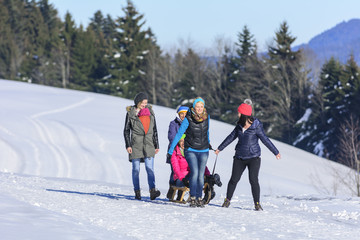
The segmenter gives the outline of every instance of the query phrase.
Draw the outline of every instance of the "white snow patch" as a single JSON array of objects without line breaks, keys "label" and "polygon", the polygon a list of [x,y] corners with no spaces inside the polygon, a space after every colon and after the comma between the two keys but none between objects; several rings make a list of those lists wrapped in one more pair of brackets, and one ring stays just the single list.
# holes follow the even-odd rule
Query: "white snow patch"
[{"label": "white snow patch", "polygon": [[[330,197],[319,194],[310,179],[310,175],[316,173],[325,186],[331,186],[335,179],[327,170],[328,161],[319,157],[280,142],[273,140],[282,155],[282,160],[276,160],[273,154],[262,145],[262,164],[260,174],[262,212],[253,211],[253,202],[246,170],[238,185],[229,208],[221,208],[232,167],[235,142],[219,154],[215,172],[220,175],[223,183],[221,188],[215,186],[216,196],[204,209],[190,208],[186,205],[169,202],[166,198],[170,168],[165,162],[168,142],[167,135],[169,122],[173,119],[175,110],[153,105],[157,117],[160,151],[155,160],[156,183],[162,194],[158,199],[150,201],[144,165],[141,165],[140,181],[142,190],[142,201],[134,200],[130,166],[122,134],[127,106],[134,104],[132,100],[92,93],[60,89],[12,81],[0,80],[0,224],[1,238],[9,240],[22,239],[111,239],[307,239],[353,239],[359,236],[360,197],[350,198],[346,189],[338,188],[339,197]],[[211,119],[210,128],[210,139],[213,147],[217,147],[232,130],[234,126]],[[210,151],[208,166],[212,171],[216,156]],[[347,169],[339,164],[335,164],[338,170]]]}]

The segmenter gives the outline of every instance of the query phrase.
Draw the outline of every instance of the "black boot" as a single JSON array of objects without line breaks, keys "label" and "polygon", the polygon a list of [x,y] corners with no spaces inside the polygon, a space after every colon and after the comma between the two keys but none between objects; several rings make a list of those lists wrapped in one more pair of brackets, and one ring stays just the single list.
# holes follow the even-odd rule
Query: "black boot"
[{"label": "black boot", "polygon": [[169,189],[167,193],[167,198],[170,200],[174,200],[172,198],[174,191],[173,187],[170,185]]},{"label": "black boot", "polygon": [[141,191],[140,190],[136,190],[135,193],[135,199],[140,200],[141,200]]},{"label": "black boot", "polygon": [[200,198],[199,197],[196,201],[197,207],[204,208],[205,206],[203,200]]},{"label": "black boot", "polygon": [[188,202],[190,202],[189,206],[193,208],[195,208],[197,206],[196,197],[190,197],[190,201]]},{"label": "black boot", "polygon": [[258,211],[263,211],[263,209],[258,201],[257,203],[256,201],[255,206],[255,210]]},{"label": "black boot", "polygon": [[224,207],[228,208],[230,205],[230,200],[226,198],[225,198],[224,202],[222,206],[223,207]]},{"label": "black boot", "polygon": [[160,194],[160,191],[155,188],[151,188],[153,189],[150,189],[150,199],[153,200],[160,196],[161,192]]}]

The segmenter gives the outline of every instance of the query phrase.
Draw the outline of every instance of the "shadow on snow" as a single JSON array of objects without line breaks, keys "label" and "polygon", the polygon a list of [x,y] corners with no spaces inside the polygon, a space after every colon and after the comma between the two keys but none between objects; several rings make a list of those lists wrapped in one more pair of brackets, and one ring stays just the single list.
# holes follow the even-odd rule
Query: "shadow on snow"
[{"label": "shadow on snow", "polygon": [[144,197],[143,195],[141,200],[137,200],[133,195],[115,194],[108,193],[92,192],[94,193],[88,192],[83,192],[66,190],[52,189],[46,189],[46,191],[53,192],[65,193],[70,194],[87,195],[92,196],[96,196],[105,198],[118,200],[122,199],[140,202],[150,202],[150,203],[166,205],[168,204],[175,205],[181,207],[187,207],[187,205],[178,203],[171,202],[167,199],[163,198],[157,198],[154,200],[150,200],[150,197]]}]

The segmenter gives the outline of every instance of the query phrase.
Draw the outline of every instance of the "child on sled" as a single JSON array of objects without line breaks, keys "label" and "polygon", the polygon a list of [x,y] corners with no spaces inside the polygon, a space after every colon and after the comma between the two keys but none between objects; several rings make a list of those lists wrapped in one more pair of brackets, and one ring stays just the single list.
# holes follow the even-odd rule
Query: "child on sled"
[{"label": "child on sled", "polygon": [[[176,147],[172,155],[171,160],[172,167],[174,172],[173,176],[175,184],[174,187],[178,189],[178,195],[176,201],[182,201],[183,192],[186,188],[184,187],[189,187],[189,176],[190,168],[185,158],[184,153],[184,139],[186,135],[184,134],[181,138]],[[205,171],[205,178],[205,182],[209,182],[209,187],[213,192],[213,186],[214,184],[210,179],[213,179],[213,177],[210,173],[209,169],[206,166]],[[209,194],[215,196],[215,192]],[[206,180],[207,179],[209,179],[209,181]],[[219,177],[218,180],[220,181]],[[208,203],[208,201],[205,202]],[[179,189],[184,189],[182,190]],[[211,199],[213,198],[212,196]]]}]

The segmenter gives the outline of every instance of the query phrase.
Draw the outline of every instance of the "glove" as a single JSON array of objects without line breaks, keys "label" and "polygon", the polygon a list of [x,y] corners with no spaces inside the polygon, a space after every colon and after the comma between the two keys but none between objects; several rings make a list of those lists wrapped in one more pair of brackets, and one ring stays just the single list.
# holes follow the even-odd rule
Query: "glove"
[{"label": "glove", "polygon": [[181,180],[186,187],[189,187],[189,181],[185,178],[184,178]]},{"label": "glove", "polygon": [[167,161],[165,162],[170,163],[171,163],[171,159],[172,155],[171,156],[168,152],[167,155]]},{"label": "glove", "polygon": [[210,143],[209,146],[209,150],[214,150],[211,145]]}]

